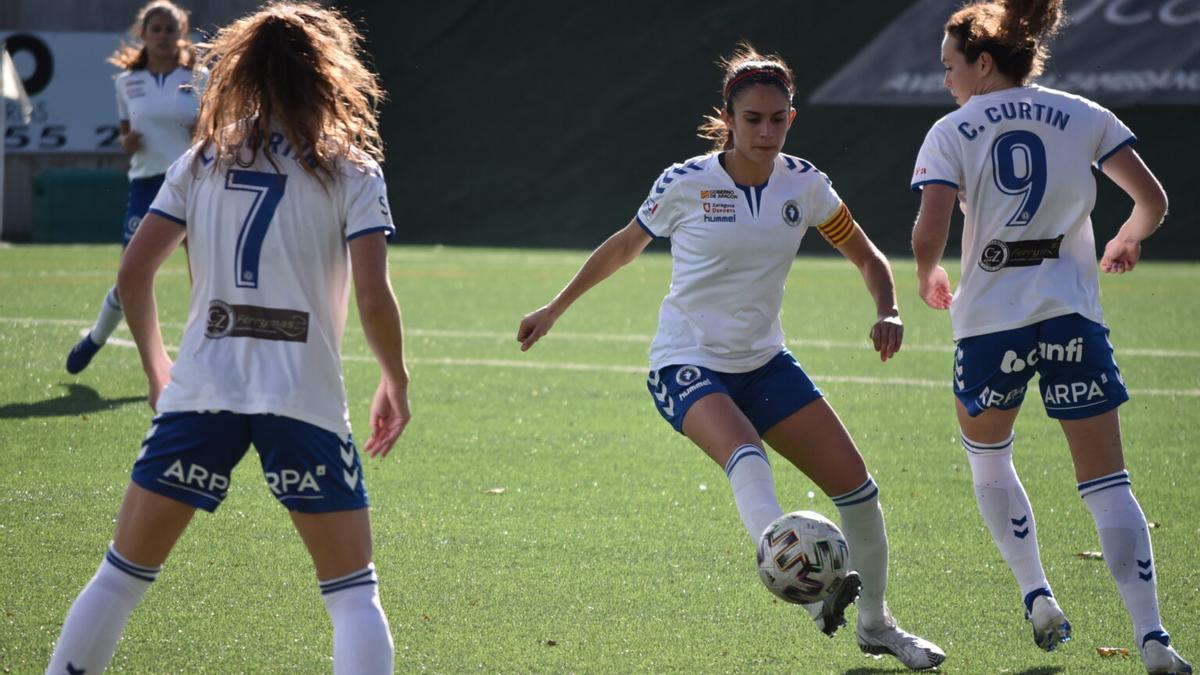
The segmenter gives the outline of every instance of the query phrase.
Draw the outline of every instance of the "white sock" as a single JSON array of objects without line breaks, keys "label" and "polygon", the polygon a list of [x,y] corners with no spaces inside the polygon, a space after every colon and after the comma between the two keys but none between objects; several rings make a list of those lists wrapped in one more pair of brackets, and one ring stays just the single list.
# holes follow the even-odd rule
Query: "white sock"
[{"label": "white sock", "polygon": [[320,582],[322,596],[333,625],[333,659],[335,675],[360,675],[391,674],[393,670],[394,647],[387,620],[379,599],[377,578],[373,564],[369,564],[366,568],[342,577]]},{"label": "white sock", "polygon": [[750,443],[737,448],[726,463],[724,468],[731,485],[736,505],[744,525],[755,546],[766,528],[783,513],[776,496],[773,481],[773,475],[766,455],[763,449]]},{"label": "white sock", "polygon": [[1156,582],[1151,543],[1145,517],[1131,490],[1129,477],[1127,471],[1120,471],[1097,479],[1078,484],[1078,489],[1095,522],[1104,558],[1132,620],[1135,640],[1140,647],[1146,634],[1163,631],[1157,603]]},{"label": "white sock", "polygon": [[849,567],[859,573],[862,583],[860,597],[857,603],[859,623],[868,628],[877,628],[885,621],[886,611],[884,601],[887,584],[889,550],[883,515],[878,498],[878,487],[869,475],[867,480],[857,488],[847,493],[831,498],[838,509],[841,527],[849,549]]},{"label": "white sock", "polygon": [[963,435],[961,439],[971,468],[978,508],[1003,558],[1012,571],[1027,603],[1032,602],[1030,594],[1041,589],[1050,590],[1040,558],[1034,515],[1029,500],[1012,462],[1013,435],[1005,442],[989,444],[976,442]]},{"label": "white sock", "polygon": [[100,673],[109,665],[124,627],[132,611],[162,569],[135,565],[119,555],[111,545],[105,558],[94,576],[77,597],[67,615],[57,644],[46,672],[50,675],[65,675],[69,673]]},{"label": "white sock", "polygon": [[115,285],[108,292],[103,303],[95,324],[90,332],[90,338],[96,345],[104,345],[113,332],[123,319],[123,309],[118,297]]}]

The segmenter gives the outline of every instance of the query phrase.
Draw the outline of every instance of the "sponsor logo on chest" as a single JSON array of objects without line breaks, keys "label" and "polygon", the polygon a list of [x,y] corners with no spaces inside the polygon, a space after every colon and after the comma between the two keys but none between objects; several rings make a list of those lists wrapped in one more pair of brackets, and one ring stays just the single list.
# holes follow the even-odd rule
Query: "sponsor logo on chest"
[{"label": "sponsor logo on chest", "polygon": [[699,191],[703,216],[703,222],[736,222],[736,204],[738,196],[734,190],[724,189],[703,189]]}]

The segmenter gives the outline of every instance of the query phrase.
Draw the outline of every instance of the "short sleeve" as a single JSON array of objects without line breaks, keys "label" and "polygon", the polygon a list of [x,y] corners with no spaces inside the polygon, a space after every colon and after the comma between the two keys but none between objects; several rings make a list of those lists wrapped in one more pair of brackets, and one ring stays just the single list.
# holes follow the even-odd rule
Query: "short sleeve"
[{"label": "short sleeve", "polygon": [[1100,140],[1096,148],[1093,160],[1096,167],[1101,168],[1104,162],[1124,147],[1136,141],[1136,137],[1130,129],[1109,110],[1101,108],[1101,121]]},{"label": "short sleeve", "polygon": [[124,94],[126,79],[125,77],[118,77],[115,81],[115,90],[118,121],[129,121],[130,117],[128,107],[128,102]]},{"label": "short sleeve", "polygon": [[681,165],[674,165],[663,172],[653,185],[647,198],[637,212],[636,219],[640,226],[654,238],[669,238],[676,228],[679,220],[675,215],[680,191],[672,189],[677,171]]},{"label": "short sleeve", "polygon": [[807,226],[816,228],[819,232],[832,246],[836,247],[847,241],[854,234],[854,221],[847,208],[832,186],[831,180],[822,172],[807,182],[804,192],[803,207]]},{"label": "short sleeve", "polygon": [[950,136],[946,125],[940,122],[933,126],[927,134],[919,151],[910,185],[912,190],[919,191],[927,184],[940,184],[959,189],[963,183],[961,165],[960,148],[957,142]]},{"label": "short sleeve", "polygon": [[386,237],[391,238],[395,231],[387,198],[387,187],[381,169],[377,163],[372,161],[362,169],[351,169],[346,179],[343,207],[345,235],[347,240],[377,232],[383,233]]},{"label": "short sleeve", "polygon": [[148,211],[186,227],[189,190],[193,177],[190,169],[196,150],[194,146],[182,155],[168,168],[163,182]]}]

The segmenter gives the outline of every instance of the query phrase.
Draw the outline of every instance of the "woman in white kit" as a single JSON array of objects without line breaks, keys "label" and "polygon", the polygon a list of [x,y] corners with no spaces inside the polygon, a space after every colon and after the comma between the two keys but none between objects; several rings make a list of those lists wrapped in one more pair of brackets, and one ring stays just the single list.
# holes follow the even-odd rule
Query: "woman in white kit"
[{"label": "woman in white kit", "polygon": [[[107,666],[131,611],[150,586],[198,507],[213,512],[226,497],[233,469],[253,443],[272,494],[285,506],[313,561],[321,593],[333,625],[334,673],[392,673],[393,644],[378,592],[363,468],[350,429],[340,358],[351,276],[363,330],[382,372],[370,412],[369,455],[385,457],[410,419],[400,314],[388,278],[386,237],[394,231],[378,160],[383,157],[376,116],[383,93],[375,76],[358,59],[360,35],[338,12],[314,5],[279,3],[229,25],[216,36],[211,52],[212,78],[204,99],[196,144],[171,166],[163,186],[123,258],[118,284],[148,381],[150,406],[157,412],[135,463],[107,555],[68,613],[48,673],[98,673]],[[155,273],[187,235],[193,282],[187,324],[174,365],[164,349],[153,292]]]},{"label": "woman in white kit", "polygon": [[[1047,43],[1062,21],[1062,0],[1012,0],[969,4],[949,17],[941,49],[946,85],[960,107],[934,124],[921,147],[911,185],[923,194],[913,237],[921,298],[934,309],[949,309],[956,343],[954,382],[957,416],[972,473],[978,507],[1001,554],[1016,577],[1036,644],[1049,652],[1071,638],[1072,627],[1052,592],[1041,563],[1032,508],[1012,461],[1015,421],[1035,371],[1046,413],[1061,423],[1074,463],[1078,491],[1095,521],[1104,557],[1132,620],[1134,637],[1149,673],[1190,673],[1193,669],[1174,650],[1158,613],[1155,566],[1145,516],[1133,495],[1124,462],[1117,407],[1128,399],[1100,308],[1095,245],[1090,216],[1095,200],[1094,165],[1134,199],[1133,212],[1105,247],[1099,267],[1110,274],[1131,271],[1140,258],[1140,243],[1157,229],[1167,210],[1166,194],[1131,146],[1135,136],[1114,114],[1088,99],[1031,84],[1048,58]],[[956,199],[965,214],[962,248],[962,279],[953,295],[941,260]]]},{"label": "woman in white kit", "polygon": [[781,58],[761,55],[745,43],[725,64],[722,106],[700,131],[715,142],[715,151],[669,167],[659,178],[633,220],[596,249],[568,285],[550,303],[522,318],[517,337],[525,351],[541,338],[576,299],[641,253],[654,237],[670,237],[673,262],[672,286],[661,307],[658,330],[651,347],[648,387],[661,415],[726,470],[741,519],[754,545],[768,525],[782,514],[763,440],[813,480],[835,503],[849,547],[851,573],[827,601],[807,607],[819,629],[831,636],[845,621],[843,611],[859,595],[856,637],[863,652],[894,655],[912,669],[936,667],[945,657],[940,647],[898,628],[884,601],[888,562],[888,545],[876,487],[855,444],[827,401],[786,348],[779,318],[785,279],[807,228],[815,228],[860,270],[877,311],[869,334],[883,361],[900,350],[902,330],[889,263],[855,222],[825,176],[806,161],[780,153],[794,116],[792,73]]},{"label": "woman in white kit", "polygon": [[[154,0],[142,8],[129,32],[135,39],[133,46],[123,43],[108,61],[124,71],[115,78],[121,149],[130,156],[128,199],[122,233],[123,246],[127,246],[163,182],[167,169],[189,146],[199,107],[199,87],[203,87],[203,77],[195,78],[193,47],[190,40],[187,14],[170,0]],[[68,353],[65,369],[72,374],[82,373],[121,321],[124,312],[116,285],[107,292],[95,324]]]}]

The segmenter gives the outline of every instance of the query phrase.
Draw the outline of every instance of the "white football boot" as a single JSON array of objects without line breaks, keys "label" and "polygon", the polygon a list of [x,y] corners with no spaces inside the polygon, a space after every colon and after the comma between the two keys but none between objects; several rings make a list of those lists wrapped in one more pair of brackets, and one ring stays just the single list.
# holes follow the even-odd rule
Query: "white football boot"
[{"label": "white football boot", "polygon": [[887,654],[896,658],[909,668],[915,670],[923,670],[936,667],[945,660],[945,652],[935,644],[918,636],[909,633],[900,628],[885,605],[885,622],[881,627],[866,629],[860,621],[856,628],[856,637],[860,650],[866,654],[878,657]]},{"label": "white football boot", "polygon": [[1143,662],[1149,674],[1154,675],[1184,675],[1193,673],[1192,665],[1185,660],[1169,645],[1170,639],[1163,633],[1166,642],[1156,639],[1145,639],[1140,649]]},{"label": "white football boot", "polygon": [[819,630],[832,638],[837,630],[846,624],[844,613],[846,608],[857,600],[861,586],[861,580],[857,572],[849,570],[844,577],[839,580],[829,596],[822,602],[803,605],[810,615]]},{"label": "white football boot", "polygon": [[1039,595],[1033,599],[1031,610],[1027,611],[1026,618],[1031,622],[1034,641],[1038,647],[1046,651],[1053,651],[1061,644],[1071,640],[1072,634],[1071,625],[1055,599],[1048,595]]}]

